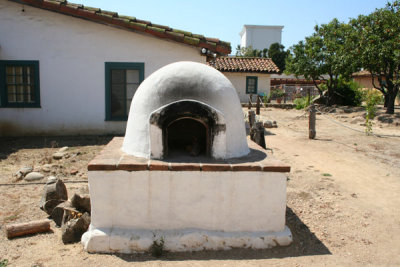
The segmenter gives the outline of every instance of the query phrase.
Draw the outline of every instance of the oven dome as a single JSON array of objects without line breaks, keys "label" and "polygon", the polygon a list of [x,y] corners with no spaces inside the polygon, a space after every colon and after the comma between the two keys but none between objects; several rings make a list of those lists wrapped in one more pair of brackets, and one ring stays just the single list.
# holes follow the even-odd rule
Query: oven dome
[{"label": "oven dome", "polygon": [[161,68],[144,80],[137,90],[132,100],[122,150],[127,153],[134,156],[148,158],[165,158],[167,142],[165,138],[168,125],[162,125],[169,121],[183,119],[196,119],[202,117],[201,121],[206,127],[210,133],[210,148],[209,157],[223,159],[243,156],[249,153],[241,105],[235,89],[229,80],[221,73],[213,68],[201,63],[189,62],[176,62]]}]

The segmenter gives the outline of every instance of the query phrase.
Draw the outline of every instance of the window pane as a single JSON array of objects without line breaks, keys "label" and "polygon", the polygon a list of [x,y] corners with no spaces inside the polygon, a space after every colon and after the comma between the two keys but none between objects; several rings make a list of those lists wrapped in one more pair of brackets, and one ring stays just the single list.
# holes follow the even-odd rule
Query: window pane
[{"label": "window pane", "polygon": [[11,66],[7,66],[6,69],[6,74],[9,75],[15,75],[15,68]]},{"label": "window pane", "polygon": [[8,75],[7,78],[7,84],[14,84],[15,82],[15,76]]},{"label": "window pane", "polygon": [[17,102],[23,102],[24,100],[24,93],[23,86],[17,86]]},{"label": "window pane", "polygon": [[132,98],[134,95],[136,91],[139,86],[138,84],[128,84],[127,87],[127,94],[126,94],[128,99],[132,99]]},{"label": "window pane", "polygon": [[111,70],[111,83],[114,84],[120,84],[125,83],[125,70],[117,70],[113,69],[115,70]]},{"label": "window pane", "polygon": [[125,91],[125,86],[123,85],[112,85],[111,90],[111,115],[114,116],[124,116],[125,114],[124,106],[125,98],[125,94],[124,89]]},{"label": "window pane", "polygon": [[16,79],[16,83],[19,84],[23,84],[23,76],[16,76],[15,79]]},{"label": "window pane", "polygon": [[140,79],[139,78],[139,70],[128,70],[126,71],[127,81],[125,82],[130,83],[139,83]]},{"label": "window pane", "polygon": [[18,75],[22,75],[23,73],[23,67],[21,66],[17,66],[13,67],[15,68],[15,74]]},{"label": "window pane", "polygon": [[16,102],[16,87],[13,85],[11,85],[7,87],[8,95],[8,102]]}]

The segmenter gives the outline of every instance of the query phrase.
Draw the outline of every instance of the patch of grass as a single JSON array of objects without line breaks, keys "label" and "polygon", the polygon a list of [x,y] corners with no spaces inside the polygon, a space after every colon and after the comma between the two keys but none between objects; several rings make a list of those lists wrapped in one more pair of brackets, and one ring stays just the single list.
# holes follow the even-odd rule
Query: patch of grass
[{"label": "patch of grass", "polygon": [[333,176],[332,175],[328,173],[323,173],[322,176],[329,177]]},{"label": "patch of grass", "polygon": [[164,252],[164,238],[162,237],[158,240],[154,240],[152,246],[150,248],[151,255],[158,258],[159,257],[161,257]]},{"label": "patch of grass", "polygon": [[8,264],[8,259],[4,259],[0,261],[0,267],[6,267]]}]

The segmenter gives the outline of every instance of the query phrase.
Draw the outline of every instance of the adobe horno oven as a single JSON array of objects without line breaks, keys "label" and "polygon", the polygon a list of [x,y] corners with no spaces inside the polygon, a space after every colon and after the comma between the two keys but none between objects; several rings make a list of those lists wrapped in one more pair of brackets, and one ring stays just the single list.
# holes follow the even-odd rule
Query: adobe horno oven
[{"label": "adobe horno oven", "polygon": [[286,172],[290,171],[290,167],[269,155],[246,137],[243,112],[235,89],[228,79],[218,71],[204,64],[191,62],[177,62],[159,69],[142,82],[132,100],[125,137],[115,137],[87,167],[92,208],[92,220],[88,231],[82,237],[84,249],[90,252],[107,252],[131,253],[148,251],[154,242],[163,242],[163,249],[170,251],[218,250],[234,248],[267,248],[277,245],[288,245],[292,242],[291,232],[285,225],[286,197]]}]

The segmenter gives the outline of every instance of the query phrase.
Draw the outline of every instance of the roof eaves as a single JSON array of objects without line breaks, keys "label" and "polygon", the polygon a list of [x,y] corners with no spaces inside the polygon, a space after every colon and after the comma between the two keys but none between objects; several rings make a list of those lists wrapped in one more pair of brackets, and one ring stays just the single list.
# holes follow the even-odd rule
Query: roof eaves
[{"label": "roof eaves", "polygon": [[99,9],[101,8],[88,7],[78,4],[70,3],[65,0],[9,0],[12,1],[22,3],[39,8],[92,21],[109,25],[117,26],[126,29],[145,33],[157,37],[171,40],[189,45],[208,49],[212,52],[222,55],[228,55],[231,51],[231,47],[229,42],[220,41],[218,38],[211,38],[189,32],[171,28],[163,25],[153,24],[148,21],[138,19],[134,17],[119,15],[118,13],[104,10]]}]

